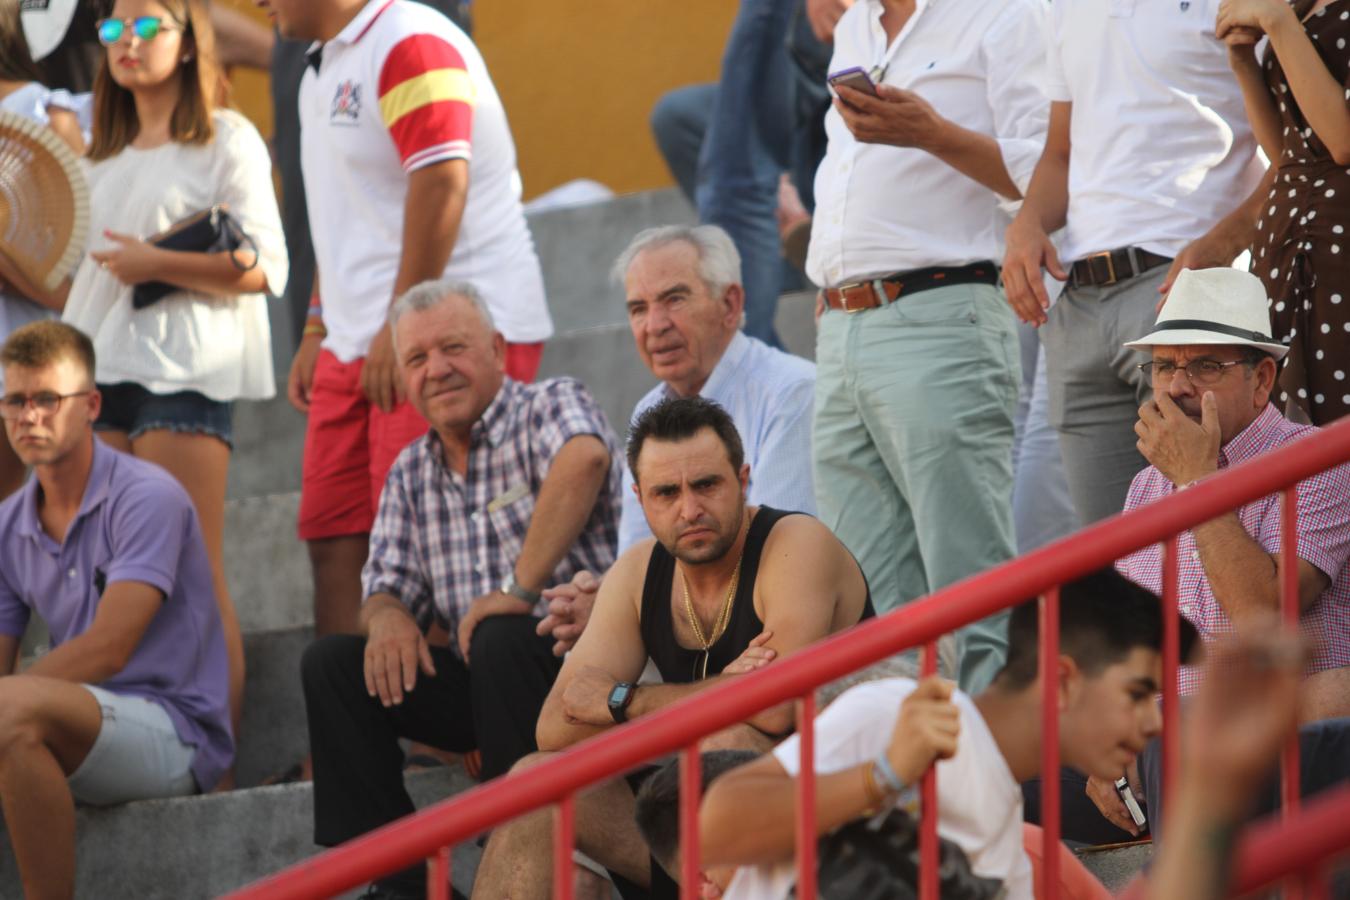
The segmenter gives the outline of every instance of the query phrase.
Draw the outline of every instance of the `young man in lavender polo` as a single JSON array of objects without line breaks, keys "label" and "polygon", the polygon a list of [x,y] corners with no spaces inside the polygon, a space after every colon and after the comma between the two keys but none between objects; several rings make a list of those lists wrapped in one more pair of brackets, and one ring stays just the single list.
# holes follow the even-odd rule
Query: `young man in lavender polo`
[{"label": "young man in lavender polo", "polygon": [[[0,506],[0,806],[28,898],[71,898],[74,894],[75,801],[98,805],[211,790],[232,761],[225,647],[208,558],[192,503],[177,481],[157,467],[115,451],[94,440],[92,427],[102,403],[93,381],[94,349],[86,335],[63,323],[42,320],[13,332],[0,350],[6,393],[0,401],[7,438],[35,477]],[[50,627],[52,649],[17,674],[20,638],[35,611]]]}]

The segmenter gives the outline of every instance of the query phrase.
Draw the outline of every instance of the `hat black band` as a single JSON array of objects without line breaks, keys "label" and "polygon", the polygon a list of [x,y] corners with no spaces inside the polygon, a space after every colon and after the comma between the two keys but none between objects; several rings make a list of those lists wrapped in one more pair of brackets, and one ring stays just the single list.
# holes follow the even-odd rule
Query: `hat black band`
[{"label": "hat black band", "polygon": [[1160,322],[1155,325],[1155,331],[1176,330],[1197,330],[1221,333],[1261,343],[1288,346],[1282,341],[1276,341],[1271,337],[1260,332],[1243,329],[1221,323],[1204,320],[1179,319]]}]

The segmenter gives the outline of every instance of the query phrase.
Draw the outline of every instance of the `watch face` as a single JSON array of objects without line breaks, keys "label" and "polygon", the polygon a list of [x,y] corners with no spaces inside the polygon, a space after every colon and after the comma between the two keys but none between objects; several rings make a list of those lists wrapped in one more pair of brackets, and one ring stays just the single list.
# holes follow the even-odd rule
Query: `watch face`
[{"label": "watch face", "polygon": [[625,683],[620,683],[615,685],[610,694],[609,701],[609,705],[621,707],[625,706],[632,691],[632,685]]}]

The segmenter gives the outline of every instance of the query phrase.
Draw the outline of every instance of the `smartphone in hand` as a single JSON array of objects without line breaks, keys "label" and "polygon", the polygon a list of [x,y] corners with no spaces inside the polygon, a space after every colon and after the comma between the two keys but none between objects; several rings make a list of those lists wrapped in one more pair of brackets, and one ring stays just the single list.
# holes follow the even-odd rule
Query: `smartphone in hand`
[{"label": "smartphone in hand", "polygon": [[876,87],[866,71],[861,67],[854,66],[827,75],[827,81],[831,88],[835,88],[842,85],[874,97],[878,95]]}]

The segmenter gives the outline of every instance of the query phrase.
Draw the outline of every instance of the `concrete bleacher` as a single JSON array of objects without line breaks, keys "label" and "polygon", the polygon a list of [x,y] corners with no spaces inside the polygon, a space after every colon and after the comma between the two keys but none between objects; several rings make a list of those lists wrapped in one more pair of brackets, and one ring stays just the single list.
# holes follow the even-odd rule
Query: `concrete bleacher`
[{"label": "concrete bleacher", "polygon": [[[237,768],[238,789],[226,794],[137,803],[111,809],[79,811],[78,897],[190,900],[216,896],[313,854],[310,786],[303,784],[259,788],[262,779],[285,769],[305,753],[307,734],[298,677],[299,656],[312,635],[311,585],[307,553],[295,536],[305,419],[280,396],[268,402],[237,404],[234,420],[236,446],[231,466],[226,519],[227,576],[245,635],[248,680]],[[608,282],[609,264],[636,231],[652,225],[693,222],[693,213],[676,191],[656,191],[530,217],[543,265],[557,333],[545,350],[540,378],[569,373],[587,384],[622,437],[632,406],[655,383],[636,355],[625,318],[621,291]],[[788,294],[780,302],[778,326],[787,348],[810,358],[814,343],[810,294]],[[420,805],[468,787],[469,780],[457,768],[410,775],[409,786]],[[0,840],[0,898],[23,894],[7,840]],[[472,846],[458,849],[454,862],[455,882],[466,894],[479,851]],[[24,646],[40,645],[44,639],[36,630]],[[1131,857],[1124,867],[1132,871],[1140,864]]]}]

